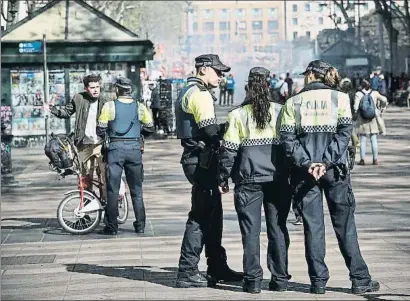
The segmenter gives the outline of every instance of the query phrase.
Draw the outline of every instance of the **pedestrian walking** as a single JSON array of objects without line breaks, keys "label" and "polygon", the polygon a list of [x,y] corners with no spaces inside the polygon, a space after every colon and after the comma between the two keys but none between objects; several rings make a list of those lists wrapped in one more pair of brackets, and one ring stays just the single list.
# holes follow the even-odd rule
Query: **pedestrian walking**
[{"label": "pedestrian walking", "polygon": [[[357,118],[356,123],[356,131],[360,138],[360,158],[359,165],[365,165],[366,145],[367,136],[370,136],[370,138],[373,156],[373,165],[378,165],[378,147],[377,134],[385,134],[386,130],[383,120],[380,113],[387,107],[388,102],[386,97],[382,95],[377,91],[371,89],[371,84],[368,80],[364,79],[362,81],[362,89],[356,92],[354,102],[354,111]],[[370,117],[363,114],[363,110],[374,110]],[[366,101],[369,101],[372,108],[363,107],[361,103]]]}]

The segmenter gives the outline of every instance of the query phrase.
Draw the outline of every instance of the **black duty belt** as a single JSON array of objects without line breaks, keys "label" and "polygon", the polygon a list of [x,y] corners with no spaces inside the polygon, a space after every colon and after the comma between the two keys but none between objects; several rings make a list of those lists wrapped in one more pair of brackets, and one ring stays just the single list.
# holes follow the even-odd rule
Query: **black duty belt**
[{"label": "black duty belt", "polygon": [[111,138],[109,139],[111,143],[112,142],[125,141],[131,141],[140,142],[140,138]]}]

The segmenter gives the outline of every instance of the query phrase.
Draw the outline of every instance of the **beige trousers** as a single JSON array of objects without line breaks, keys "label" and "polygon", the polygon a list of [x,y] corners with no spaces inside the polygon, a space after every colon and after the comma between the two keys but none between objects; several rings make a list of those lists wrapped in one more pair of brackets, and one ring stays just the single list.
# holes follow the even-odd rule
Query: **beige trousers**
[{"label": "beige trousers", "polygon": [[[78,152],[79,158],[80,163],[83,164],[87,160],[86,164],[88,180],[89,184],[93,178],[99,179],[97,178],[98,174],[93,172],[99,167],[101,174],[101,181],[103,186],[102,189],[103,193],[102,197],[106,200],[106,171],[105,164],[102,160],[101,149],[103,145],[93,145],[89,144],[91,145],[86,145]],[[93,157],[90,161],[89,157],[96,154],[96,157]],[[90,185],[88,188],[91,189]]]}]

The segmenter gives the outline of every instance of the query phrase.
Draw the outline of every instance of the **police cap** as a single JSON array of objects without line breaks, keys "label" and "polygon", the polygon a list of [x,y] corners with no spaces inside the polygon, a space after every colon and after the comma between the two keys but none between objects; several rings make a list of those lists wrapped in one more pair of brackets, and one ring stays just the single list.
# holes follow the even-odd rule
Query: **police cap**
[{"label": "police cap", "polygon": [[212,54],[204,54],[206,55],[202,55],[195,58],[195,66],[196,68],[201,67],[211,67],[216,70],[223,72],[228,72],[232,69],[231,68],[222,63],[218,55]]},{"label": "police cap", "polygon": [[125,77],[118,77],[115,83],[115,86],[119,87],[123,89],[130,90],[132,89],[132,81],[129,79]]},{"label": "police cap", "polygon": [[320,75],[325,76],[327,72],[332,66],[326,62],[325,62],[321,60],[317,60],[310,62],[307,68],[306,69],[301,75],[305,75],[309,73],[309,72],[313,72]]},{"label": "police cap", "polygon": [[250,71],[248,77],[248,79],[250,79],[256,76],[266,76],[264,77],[268,78],[270,74],[269,70],[263,67],[253,67]]}]

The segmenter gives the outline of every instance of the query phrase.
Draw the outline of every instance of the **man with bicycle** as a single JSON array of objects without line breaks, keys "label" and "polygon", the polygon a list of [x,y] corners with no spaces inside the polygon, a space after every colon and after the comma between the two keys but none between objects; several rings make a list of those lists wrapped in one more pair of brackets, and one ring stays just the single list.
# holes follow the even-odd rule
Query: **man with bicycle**
[{"label": "man with bicycle", "polygon": [[132,81],[124,77],[119,77],[115,83],[117,99],[107,102],[103,107],[100,115],[98,119],[97,134],[102,138],[107,136],[109,143],[106,154],[107,170],[107,203],[105,215],[106,221],[106,225],[100,234],[111,235],[116,235],[118,231],[118,224],[117,220],[118,212],[118,197],[120,186],[122,171],[124,169],[132,200],[136,221],[133,223],[136,233],[144,233],[145,225],[145,208],[143,200],[142,186],[143,178],[143,170],[141,148],[141,134],[146,135],[152,134],[154,130],[154,126],[151,114],[143,103],[137,102],[131,97],[132,87]]},{"label": "man with bicycle", "polygon": [[[88,179],[87,183],[91,183],[93,176],[93,170],[92,166],[96,163],[99,167],[102,174],[105,174],[105,166],[100,158],[102,138],[98,137],[96,130],[97,124],[97,119],[101,112],[103,105],[109,100],[101,95],[100,90],[100,86],[101,76],[92,74],[86,76],[83,78],[84,92],[79,93],[74,96],[70,103],[60,109],[55,106],[50,108],[50,112],[58,118],[70,119],[73,114],[76,114],[75,117],[74,143],[78,150],[79,154],[79,159],[81,164],[87,160],[92,155],[97,155],[97,162],[87,162],[87,169]],[[105,184],[105,177],[102,177],[103,184]],[[104,195],[103,199],[107,199]]]}]

